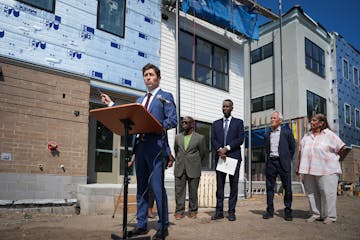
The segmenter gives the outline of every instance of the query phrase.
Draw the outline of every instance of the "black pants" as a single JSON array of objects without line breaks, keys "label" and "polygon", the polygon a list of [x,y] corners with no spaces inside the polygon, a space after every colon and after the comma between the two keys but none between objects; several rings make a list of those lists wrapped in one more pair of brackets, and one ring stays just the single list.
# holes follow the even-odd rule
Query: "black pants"
[{"label": "black pants", "polygon": [[[235,213],[235,210],[238,197],[238,191],[239,173],[240,165],[241,161],[238,161],[236,169],[234,175],[229,175],[230,191],[229,202],[228,207],[229,205],[228,213]],[[218,171],[216,171],[217,184],[217,188],[216,195],[217,199],[216,210],[216,214],[223,214],[224,198],[224,191],[226,176],[228,174]]]},{"label": "black pants", "polygon": [[153,208],[155,199],[154,193],[152,189],[151,185],[149,185],[148,194],[149,199],[148,202],[149,206],[148,204],[148,208]]},{"label": "black pants", "polygon": [[285,212],[291,213],[292,198],[291,179],[291,173],[290,171],[288,172],[283,169],[280,163],[280,159],[278,158],[276,159],[269,159],[266,164],[266,180],[267,202],[267,211],[271,214],[275,213],[274,212],[274,206],[273,202],[274,196],[274,190],[277,176],[279,175],[285,192],[284,198]]}]

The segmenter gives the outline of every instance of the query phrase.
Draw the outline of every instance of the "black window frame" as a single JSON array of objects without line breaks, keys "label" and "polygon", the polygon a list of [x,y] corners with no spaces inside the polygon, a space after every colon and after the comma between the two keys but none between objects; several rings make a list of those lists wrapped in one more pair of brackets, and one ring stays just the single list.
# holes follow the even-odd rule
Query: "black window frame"
[{"label": "black window frame", "polygon": [[[352,124],[351,118],[352,120],[351,113],[351,105],[348,103],[344,103],[344,123],[349,126],[353,125]],[[347,108],[348,106],[349,114],[349,119],[347,119]],[[349,122],[346,121],[349,120]]]},{"label": "black window frame", "polygon": [[[360,129],[360,113],[360,109],[356,108],[355,109],[354,114],[354,118],[355,128]],[[357,116],[357,112],[358,114],[359,116]]]},{"label": "black window frame", "polygon": [[123,9],[122,13],[123,13],[122,19],[123,27],[122,25],[122,30],[121,34],[119,34],[108,29],[100,27],[100,16],[101,12],[100,6],[102,1],[105,1],[103,0],[98,0],[97,9],[97,24],[96,28],[99,30],[106,32],[113,35],[117,36],[121,38],[125,38],[125,28],[126,10],[126,0],[114,0],[117,1],[121,1],[123,5]]},{"label": "black window frame", "polygon": [[[359,69],[357,67],[353,66],[353,84],[357,87],[359,87],[360,83],[359,73]],[[356,75],[355,73],[356,71]]]},{"label": "black window frame", "polygon": [[[192,54],[191,58],[184,56],[182,56],[182,52],[188,52],[181,50],[184,45],[180,45],[185,41],[180,41],[179,67],[179,71],[180,77],[194,81],[198,83],[213,87],[217,89],[229,92],[229,87],[230,83],[229,76],[229,50],[225,48],[211,42],[199,36],[195,36],[195,39],[193,34],[184,30],[179,30],[180,38],[187,36],[192,38],[191,50]],[[210,45],[211,49],[210,64],[208,65],[204,63],[199,62],[196,58],[198,58],[198,42],[201,41]],[[225,69],[216,69],[216,62],[215,55],[218,51],[222,51],[226,54],[225,58],[226,62],[224,68]],[[206,70],[210,72],[211,83],[204,81],[199,80],[198,75],[199,69]],[[188,69],[191,65],[191,72],[189,75],[188,71],[182,71],[182,67],[183,67],[187,64]],[[223,81],[221,81],[219,85],[216,80],[218,75],[219,75],[224,77]],[[194,41],[196,42],[194,46]]]},{"label": "black window frame", "polygon": [[[314,73],[322,77],[323,78],[325,78],[325,64],[326,66],[325,59],[325,53],[324,49],[323,49],[307,38],[305,38],[305,47],[304,45],[305,53],[305,68]],[[317,69],[314,68],[316,67]]]},{"label": "black window frame", "polygon": [[[275,108],[275,96],[273,92],[272,94],[268,94],[263,96],[252,99],[251,100],[251,111],[252,113],[259,112]],[[255,104],[259,104],[259,106],[254,106]],[[273,104],[269,104],[269,102],[271,103]]]},{"label": "black window frame", "polygon": [[[268,43],[258,48],[251,51],[250,59],[251,63],[252,64],[256,63],[273,56],[274,52],[273,46],[273,42]],[[266,49],[271,49],[267,55],[264,53],[267,53]]]},{"label": "black window frame", "polygon": [[[350,80],[350,68],[349,61],[347,59],[343,58],[342,61],[342,69],[343,75],[342,75],[345,80]],[[345,68],[345,64],[346,62],[347,70],[346,72],[344,68],[344,66]]]},{"label": "black window frame", "polygon": [[30,2],[28,2],[32,0],[16,0],[18,1],[25,4],[38,9],[46,11],[51,13],[55,13],[55,10],[56,0],[51,0],[49,1],[53,1],[51,9],[49,9],[42,7],[38,5],[35,4],[37,3]]},{"label": "black window frame", "polygon": [[[326,99],[308,90],[306,92],[306,99],[307,113],[308,121],[310,122],[313,115],[319,113],[321,113],[325,115],[327,114],[327,108],[326,103],[327,105]],[[314,102],[317,100],[321,101],[320,102],[320,104],[319,109],[314,109]],[[312,106],[310,106],[309,107],[310,101]]]}]

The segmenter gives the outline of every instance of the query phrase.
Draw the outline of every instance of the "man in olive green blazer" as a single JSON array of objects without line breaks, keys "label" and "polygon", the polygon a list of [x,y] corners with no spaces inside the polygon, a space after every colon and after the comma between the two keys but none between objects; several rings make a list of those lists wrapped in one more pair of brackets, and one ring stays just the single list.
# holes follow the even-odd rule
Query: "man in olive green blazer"
[{"label": "man in olive green blazer", "polygon": [[178,220],[184,217],[186,192],[186,183],[188,183],[189,195],[189,218],[196,218],[198,209],[198,200],[197,193],[201,172],[201,163],[205,158],[207,154],[207,149],[204,135],[197,134],[194,130],[194,122],[193,118],[187,116],[181,121],[183,132],[176,135],[174,147],[176,158],[174,171],[175,179],[175,191],[176,203],[175,218]]}]

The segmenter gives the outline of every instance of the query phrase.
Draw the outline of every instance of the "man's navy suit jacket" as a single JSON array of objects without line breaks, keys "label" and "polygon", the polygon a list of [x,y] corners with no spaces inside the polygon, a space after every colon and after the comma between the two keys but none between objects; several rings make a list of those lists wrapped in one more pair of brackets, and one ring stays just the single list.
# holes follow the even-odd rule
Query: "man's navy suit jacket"
[{"label": "man's navy suit jacket", "polygon": [[[177,126],[177,116],[176,109],[173,97],[171,93],[166,92],[161,89],[160,88],[154,97],[153,95],[153,100],[152,100],[150,105],[148,108],[149,113],[151,113],[153,117],[157,119],[164,129],[169,129],[173,128]],[[164,103],[164,106],[163,103],[156,97],[159,96],[159,95],[171,102],[169,103]],[[136,102],[141,104],[146,96],[141,96],[143,97],[138,98]]]},{"label": "man's navy suit jacket", "polygon": [[[165,130],[173,128],[177,126],[177,117],[176,108],[172,94],[162,90],[163,89],[159,89],[155,96],[153,96],[153,100],[151,102],[149,107],[148,108],[149,113],[155,118],[156,118]],[[163,103],[156,97],[159,96],[159,95],[171,102],[169,103]],[[141,104],[146,96],[142,96],[136,100],[136,102]],[[148,138],[152,136],[159,139],[161,138],[161,137],[160,133],[159,135],[148,135]],[[167,144],[166,149],[166,155],[170,155],[170,150]],[[134,151],[136,148],[136,143],[135,135],[133,141],[133,145]],[[167,134],[165,137],[165,141],[166,143],[168,142],[167,138]],[[161,146],[161,142],[159,141],[158,145]]]},{"label": "man's navy suit jacket", "polygon": [[[244,129],[243,120],[236,118],[232,117],[230,124],[228,128],[227,137],[227,144],[232,149],[226,153],[227,157],[238,159],[240,161],[242,160],[241,155],[241,146],[244,140]],[[215,162],[217,163],[219,156],[217,152],[218,148],[224,147],[224,140],[223,117],[213,122],[212,126],[211,137],[212,149],[214,153],[215,158]]]},{"label": "man's navy suit jacket", "polygon": [[[280,163],[284,171],[289,172],[291,171],[291,163],[293,156],[295,152],[295,141],[292,133],[290,129],[282,127],[280,132],[280,136],[278,150],[280,161]],[[264,138],[264,143],[265,143],[267,163],[272,160],[269,160],[270,152],[270,135],[271,131],[265,133]]]}]

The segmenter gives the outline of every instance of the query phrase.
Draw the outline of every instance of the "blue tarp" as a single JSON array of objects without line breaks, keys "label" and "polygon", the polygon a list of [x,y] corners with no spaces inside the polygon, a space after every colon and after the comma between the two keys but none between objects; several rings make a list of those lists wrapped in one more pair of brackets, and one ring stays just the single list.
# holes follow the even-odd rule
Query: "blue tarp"
[{"label": "blue tarp", "polygon": [[238,6],[234,8],[233,13],[233,20],[234,18],[233,24],[233,28],[237,31],[253,39],[258,40],[259,38],[258,27],[257,18],[257,14],[253,13],[250,12],[248,7],[242,7]]},{"label": "blue tarp", "polygon": [[[252,130],[252,136],[251,134],[252,142],[252,148],[261,147],[265,146],[264,145],[264,136],[265,132],[269,132],[270,130],[270,128],[259,128],[261,129],[256,129]],[[249,131],[245,131],[245,136],[244,134],[245,142],[245,148],[248,148],[249,139],[248,141],[249,133],[248,135]],[[290,129],[288,123],[285,123],[280,127]]]},{"label": "blue tarp", "polygon": [[[268,131],[271,129],[260,128],[262,129],[258,129],[252,130],[252,136],[251,134],[252,140],[252,148],[261,147],[265,146],[264,145],[264,138],[265,130]],[[249,131],[245,131],[245,148],[248,148],[249,142]]]},{"label": "blue tarp", "polygon": [[235,4],[232,0],[183,0],[182,5],[182,12],[193,14],[195,12],[196,17],[203,19],[215,25],[234,31],[241,33],[250,38],[254,39],[258,39],[259,37],[258,31],[257,14],[251,11],[248,7]]}]

